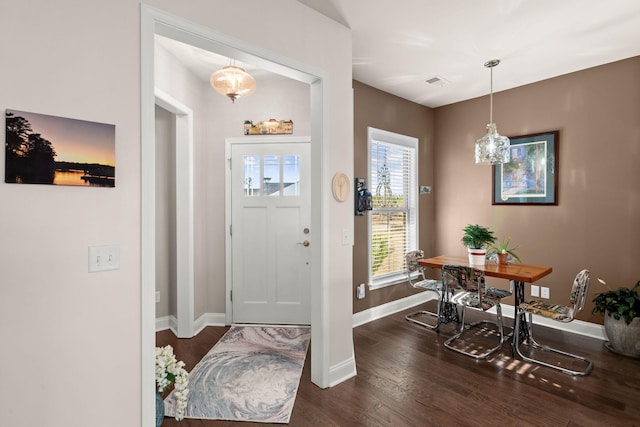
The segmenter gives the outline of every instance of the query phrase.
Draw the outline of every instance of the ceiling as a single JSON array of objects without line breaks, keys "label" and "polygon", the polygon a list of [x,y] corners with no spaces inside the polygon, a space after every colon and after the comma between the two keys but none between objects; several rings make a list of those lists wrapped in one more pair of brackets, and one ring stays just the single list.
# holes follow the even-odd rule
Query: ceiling
[{"label": "ceiling", "polygon": [[[436,107],[487,95],[490,89],[490,70],[483,65],[489,60],[498,59],[502,62],[493,69],[493,88],[496,92],[631,57],[640,55],[640,0],[492,0],[297,0],[351,29],[353,38],[353,79],[408,100],[430,107]],[[196,74],[207,81],[213,69],[229,61],[193,47],[166,39],[160,42]],[[254,69],[252,73],[267,73]],[[435,78],[435,84],[426,82]]]}]

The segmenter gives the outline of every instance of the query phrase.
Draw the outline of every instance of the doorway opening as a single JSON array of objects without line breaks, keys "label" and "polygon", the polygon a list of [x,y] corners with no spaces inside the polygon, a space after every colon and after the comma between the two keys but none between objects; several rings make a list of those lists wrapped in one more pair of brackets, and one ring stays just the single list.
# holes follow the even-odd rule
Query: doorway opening
[{"label": "doorway opening", "polygon": [[316,232],[315,244],[310,248],[311,272],[311,330],[313,343],[311,350],[311,372],[312,382],[322,388],[329,387],[329,353],[330,331],[327,310],[328,289],[323,272],[325,267],[323,232],[327,220],[323,210],[322,185],[328,175],[324,169],[326,152],[324,139],[327,134],[325,121],[326,77],[322,71],[283,57],[275,53],[246,43],[177,17],[142,3],[141,8],[141,192],[141,307],[142,425],[151,425],[155,412],[155,390],[147,385],[154,382],[155,350],[155,172],[155,137],[154,39],[157,34],[244,62],[254,64],[266,70],[310,85],[311,103],[311,157],[319,160],[312,163],[311,168],[311,226]]}]

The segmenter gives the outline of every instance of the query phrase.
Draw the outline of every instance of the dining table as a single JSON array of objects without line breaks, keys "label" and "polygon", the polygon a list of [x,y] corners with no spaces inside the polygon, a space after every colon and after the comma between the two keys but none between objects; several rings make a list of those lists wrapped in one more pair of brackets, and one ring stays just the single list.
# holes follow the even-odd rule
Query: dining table
[{"label": "dining table", "polygon": [[[548,275],[552,272],[553,267],[518,263],[499,264],[495,261],[487,260],[484,265],[480,265],[470,264],[468,257],[442,255],[429,258],[423,258],[418,261],[419,264],[426,267],[442,269],[443,265],[454,265],[471,267],[483,271],[485,276],[509,280],[513,283],[513,288],[515,316],[518,316],[519,305],[525,301],[525,283],[533,283],[542,278]],[[529,335],[529,328],[526,319],[524,319],[521,327],[519,337],[512,336],[512,355],[515,354],[515,346],[519,340],[522,341],[527,339]]]}]

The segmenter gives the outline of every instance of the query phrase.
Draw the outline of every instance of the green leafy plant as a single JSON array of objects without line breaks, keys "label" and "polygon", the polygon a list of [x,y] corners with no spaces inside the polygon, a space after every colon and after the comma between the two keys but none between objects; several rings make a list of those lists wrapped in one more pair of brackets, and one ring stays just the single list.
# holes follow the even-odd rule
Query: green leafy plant
[{"label": "green leafy plant", "polygon": [[632,289],[621,287],[615,291],[607,286],[605,281],[598,279],[598,281],[608,287],[608,291],[597,294],[593,300],[595,304],[592,313],[600,312],[605,316],[607,312],[617,320],[623,317],[628,325],[637,317],[640,317],[640,297],[638,294],[638,289],[640,285],[640,279]]},{"label": "green leafy plant", "polygon": [[490,251],[487,255],[498,254],[508,254],[519,262],[522,262],[518,255],[514,251],[519,248],[517,246],[509,248],[510,238],[504,238],[500,244],[492,246]]},{"label": "green leafy plant", "polygon": [[494,232],[487,228],[479,225],[474,225],[468,224],[463,230],[464,234],[461,240],[464,246],[473,249],[482,249],[494,243],[496,239]]}]

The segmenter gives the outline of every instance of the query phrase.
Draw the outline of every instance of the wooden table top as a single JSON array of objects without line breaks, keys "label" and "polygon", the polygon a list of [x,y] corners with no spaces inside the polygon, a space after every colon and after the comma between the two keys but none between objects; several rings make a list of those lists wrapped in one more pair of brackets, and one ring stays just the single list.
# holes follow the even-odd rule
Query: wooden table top
[{"label": "wooden table top", "polygon": [[435,268],[441,268],[445,265],[456,265],[469,266],[484,271],[486,276],[531,283],[536,281],[552,272],[552,267],[514,263],[510,263],[506,265],[501,265],[487,260],[484,266],[469,265],[468,257],[450,256],[438,256],[419,260],[419,264],[425,266]]}]

